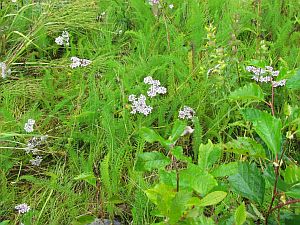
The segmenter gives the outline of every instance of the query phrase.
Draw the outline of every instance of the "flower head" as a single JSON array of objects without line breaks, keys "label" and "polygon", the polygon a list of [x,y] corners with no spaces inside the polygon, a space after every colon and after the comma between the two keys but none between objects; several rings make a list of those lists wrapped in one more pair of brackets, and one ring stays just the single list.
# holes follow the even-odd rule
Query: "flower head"
[{"label": "flower head", "polygon": [[27,123],[25,123],[24,128],[25,131],[29,133],[32,132],[33,132],[34,128],[33,130],[34,123],[35,125],[35,120],[31,119],[28,119]]},{"label": "flower head", "polygon": [[153,108],[152,107],[147,105],[146,102],[146,96],[145,96],[141,94],[138,98],[134,95],[130,95],[129,98],[129,100],[132,104],[132,109],[131,113],[133,114],[140,113],[145,115],[146,116],[150,114]]},{"label": "flower head", "polygon": [[21,203],[23,204],[20,204],[16,206],[15,207],[15,208],[18,212],[19,214],[23,214],[28,212],[30,210],[30,206],[29,206],[25,203]]},{"label": "flower head", "polygon": [[57,44],[62,46],[63,45],[67,45],[68,47],[69,43],[69,33],[67,31],[63,31],[61,36],[57,36],[59,37],[55,38],[55,41]]},{"label": "flower head", "polygon": [[286,83],[286,79],[284,79],[282,80],[276,81],[272,81],[272,86],[274,87],[278,87],[285,86]]},{"label": "flower head", "polygon": [[30,159],[30,163],[34,166],[39,166],[41,164],[42,160],[43,160],[41,156],[36,156],[36,158],[31,160]]},{"label": "flower head", "polygon": [[252,66],[247,66],[246,69],[247,71],[252,73],[254,74],[251,79],[252,79],[258,82],[265,83],[269,82],[273,82],[273,77],[275,77],[279,75],[279,71],[274,71],[273,67],[269,66],[265,66],[265,68],[259,68]]},{"label": "flower head", "polygon": [[166,94],[167,90],[165,87],[160,86],[160,82],[159,80],[155,80],[150,76],[148,76],[144,78],[144,82],[145,84],[149,84],[151,85],[148,90],[147,93],[148,96],[152,98],[153,97],[154,97],[158,94]]},{"label": "flower head", "polygon": [[81,59],[77,57],[71,57],[72,64],[71,62],[70,67],[73,69],[79,67],[85,67],[89,65],[93,61],[85,59]]},{"label": "flower head", "polygon": [[181,119],[192,119],[194,117],[195,113],[195,111],[191,108],[192,107],[184,106],[183,110],[180,110],[179,112],[179,116],[177,116]]}]

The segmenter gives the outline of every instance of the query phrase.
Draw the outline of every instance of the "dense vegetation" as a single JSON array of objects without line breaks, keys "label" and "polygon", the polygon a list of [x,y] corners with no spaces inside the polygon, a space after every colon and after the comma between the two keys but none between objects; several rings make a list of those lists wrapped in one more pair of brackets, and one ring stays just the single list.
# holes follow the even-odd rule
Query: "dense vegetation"
[{"label": "dense vegetation", "polygon": [[153,0],[149,1],[139,0],[39,0],[0,0],[0,21],[0,162],[0,224],[88,224],[96,218],[115,220],[123,224],[237,224],[300,224],[300,110],[299,106],[300,94],[300,2],[296,0]]}]

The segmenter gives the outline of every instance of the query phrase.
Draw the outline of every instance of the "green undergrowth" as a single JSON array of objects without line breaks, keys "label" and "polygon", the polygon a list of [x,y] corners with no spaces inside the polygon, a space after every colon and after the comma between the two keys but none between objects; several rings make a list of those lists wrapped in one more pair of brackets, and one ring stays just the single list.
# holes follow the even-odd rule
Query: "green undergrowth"
[{"label": "green undergrowth", "polygon": [[[287,77],[295,80],[290,89],[276,88],[274,110],[275,116],[286,122],[281,135],[289,140],[284,167],[299,161],[299,113],[292,118],[290,111],[299,107],[299,77],[290,78],[298,71],[300,61],[299,46],[300,34],[299,11],[300,5],[297,0],[245,1],[239,0],[183,1],[179,0],[165,1],[160,9],[142,0],[75,0],[71,1],[49,0],[37,1],[19,0],[15,3],[5,0],[0,2],[0,62],[5,62],[11,73],[4,79],[0,79],[0,221],[11,221],[7,224],[87,224],[93,217],[115,219],[124,224],[148,224],[165,221],[153,212],[156,206],[146,194],[159,181],[159,170],[143,172],[135,169],[140,153],[158,151],[171,158],[164,146],[155,141],[151,143],[140,134],[143,127],[152,129],[166,139],[172,134],[172,128],[178,118],[178,111],[187,105],[195,110],[195,118],[187,123],[195,130],[192,134],[179,138],[177,144],[183,147],[183,152],[197,165],[200,147],[207,143],[224,144],[241,137],[253,138],[263,145],[264,149],[268,148],[251,127],[239,110],[243,108],[255,108],[271,113],[270,107],[254,101],[239,102],[241,93],[228,97],[237,89],[254,82],[250,73],[245,70],[247,65],[271,66]],[[147,76],[151,76],[167,88],[167,93],[153,98],[147,98],[147,103],[154,108],[149,116],[131,113],[131,104],[128,100],[129,95],[146,95],[148,87],[142,80]],[[212,216],[212,220],[204,220],[194,224],[208,224],[213,221],[217,223],[222,215],[227,218],[226,209],[229,213],[243,211],[248,197],[232,191],[218,207],[206,207],[203,215]],[[254,157],[238,152],[230,152],[223,148],[215,165],[238,161],[249,161],[263,168],[275,158]],[[43,160],[40,166],[33,166],[30,162],[35,156],[24,151],[30,138],[46,136],[47,140],[38,147]],[[70,65],[73,56],[93,61],[89,66],[71,69]],[[69,46],[58,46],[54,39],[67,30],[70,36]],[[18,214],[14,206],[26,202],[32,210],[25,214]],[[272,197],[270,191],[261,205],[257,206],[264,216]],[[34,132],[26,133],[23,126],[29,119],[35,119]],[[261,85],[266,101],[272,98],[269,86]],[[186,168],[186,163],[178,164],[179,168]],[[299,207],[292,212],[298,216]],[[270,221],[276,225],[275,216]],[[288,139],[288,130],[293,137]],[[292,213],[283,215],[288,218]]]}]

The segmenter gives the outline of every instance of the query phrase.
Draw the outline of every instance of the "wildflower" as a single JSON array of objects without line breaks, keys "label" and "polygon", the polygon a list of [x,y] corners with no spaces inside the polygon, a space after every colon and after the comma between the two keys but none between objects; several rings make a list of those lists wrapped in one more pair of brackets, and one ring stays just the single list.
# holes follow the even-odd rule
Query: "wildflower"
[{"label": "wildflower", "polygon": [[151,85],[147,92],[148,96],[152,98],[153,97],[154,97],[158,94],[165,94],[167,91],[168,90],[164,87],[160,86],[160,81],[158,80],[152,80],[154,79],[150,76],[148,76],[144,78],[144,82],[145,84],[149,84]]},{"label": "wildflower", "polygon": [[185,106],[184,106],[183,110],[180,110],[179,112],[179,116],[177,116],[181,119],[192,119],[195,113],[195,112],[191,107]]},{"label": "wildflower", "polygon": [[7,76],[8,75],[12,74],[11,73],[11,70],[6,68],[8,67],[7,66],[5,62],[0,62],[1,71],[1,75],[4,80]]},{"label": "wildflower", "polygon": [[264,83],[271,82],[273,81],[273,77],[275,77],[279,75],[279,71],[275,71],[272,66],[265,66],[265,68],[257,68],[253,66],[247,66],[246,69],[247,71],[252,73],[254,74],[251,79],[252,79],[258,82]]},{"label": "wildflower", "polygon": [[81,59],[77,57],[71,57],[72,64],[69,66],[74,69],[74,68],[79,67],[85,67],[89,65],[92,61],[85,59]]},{"label": "wildflower", "polygon": [[16,0],[12,0],[13,3],[16,3],[18,1]]},{"label": "wildflower", "polygon": [[33,127],[35,123],[35,120],[31,119],[28,119],[27,123],[25,123],[24,130],[29,133],[32,132],[33,132]]},{"label": "wildflower", "polygon": [[174,7],[173,3],[172,5],[171,3],[168,7],[171,9],[175,8]]},{"label": "wildflower", "polygon": [[45,136],[41,136],[40,138],[36,137],[31,138],[28,142],[27,145],[26,149],[25,147],[25,151],[28,155],[31,151],[32,153],[33,154],[37,154],[38,150],[39,151],[36,147],[42,144],[46,140],[48,136],[47,135]]},{"label": "wildflower", "polygon": [[131,113],[133,114],[140,113],[145,115],[146,116],[150,114],[153,108],[152,107],[147,105],[146,102],[146,96],[145,96],[141,94],[138,98],[134,95],[130,95],[129,97],[129,101],[132,102],[132,109]]},{"label": "wildflower", "polygon": [[148,0],[149,4],[153,6],[154,5],[158,5],[159,4],[159,0],[149,0],[149,2]]},{"label": "wildflower", "polygon": [[36,158],[31,160],[30,159],[30,163],[34,166],[39,166],[41,164],[42,160],[43,160],[41,156],[36,156]]},{"label": "wildflower", "polygon": [[57,44],[62,46],[63,45],[67,45],[68,47],[69,43],[69,33],[67,31],[63,31],[61,36],[60,36],[56,38],[55,37],[55,41]]},{"label": "wildflower", "polygon": [[29,207],[26,203],[22,203],[22,204],[15,206],[15,210],[18,210],[18,213],[21,214],[27,213],[30,209],[30,205]]},{"label": "wildflower", "polygon": [[275,87],[285,86],[286,82],[286,79],[282,79],[284,80],[274,81],[272,81],[272,86]]}]

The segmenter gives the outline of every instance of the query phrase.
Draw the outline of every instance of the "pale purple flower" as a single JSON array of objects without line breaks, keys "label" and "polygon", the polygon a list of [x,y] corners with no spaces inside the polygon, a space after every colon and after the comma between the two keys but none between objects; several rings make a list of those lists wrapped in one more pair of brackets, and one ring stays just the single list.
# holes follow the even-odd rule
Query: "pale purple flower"
[{"label": "pale purple flower", "polygon": [[138,98],[134,95],[130,95],[129,98],[129,100],[132,104],[132,109],[131,113],[133,114],[140,113],[145,115],[146,116],[150,114],[153,108],[152,107],[147,105],[146,102],[146,96],[145,96],[141,94]]},{"label": "pale purple flower", "polygon": [[272,81],[272,86],[275,87],[285,86],[286,82],[286,79],[282,79],[284,80],[274,81]]},{"label": "pale purple flower", "polygon": [[160,82],[159,80],[155,80],[150,76],[148,76],[144,78],[144,82],[145,84],[149,84],[151,85],[148,90],[147,93],[148,96],[152,98],[153,97],[154,97],[158,94],[165,94],[167,91],[168,90],[164,87],[160,86]]},{"label": "pale purple flower", "polygon": [[177,116],[181,119],[192,119],[194,117],[195,113],[195,111],[191,108],[192,107],[184,106],[183,110],[180,110],[179,112],[179,116]]},{"label": "pale purple flower", "polygon": [[269,66],[265,66],[265,68],[264,69],[260,68],[257,68],[253,66],[247,66],[246,69],[249,72],[253,73],[252,79],[258,82],[264,83],[271,82],[273,81],[273,77],[275,77],[279,75],[279,71],[274,71],[273,67]]},{"label": "pale purple flower", "polygon": [[159,0],[148,0],[149,4],[152,5],[158,5],[159,4]]},{"label": "pale purple flower", "polygon": [[36,158],[31,160],[30,159],[30,163],[34,166],[39,166],[41,164],[42,160],[43,160],[41,156],[36,156]]},{"label": "pale purple flower", "polygon": [[57,44],[62,46],[63,45],[67,45],[68,47],[69,43],[69,33],[67,31],[63,31],[61,36],[57,36],[59,37],[55,38],[55,41]]},{"label": "pale purple flower", "polygon": [[35,125],[35,120],[31,119],[28,119],[27,123],[25,123],[24,128],[25,131],[29,133],[32,132],[33,132],[34,128],[33,130],[34,123]]},{"label": "pale purple flower", "polygon": [[46,135],[47,136],[35,137],[32,138],[28,141],[27,146],[25,149],[25,151],[28,155],[30,153],[34,154],[34,155],[38,153],[39,150],[35,147],[37,147],[45,142],[48,136]]},{"label": "pale purple flower", "polygon": [[30,206],[29,206],[25,203],[21,203],[23,204],[20,204],[16,206],[15,205],[15,210],[17,210],[19,214],[23,214],[28,212],[30,210]]},{"label": "pale purple flower", "polygon": [[71,57],[72,64],[71,62],[70,67],[73,69],[79,67],[85,67],[89,65],[93,61],[85,59],[81,59],[77,57]]}]

